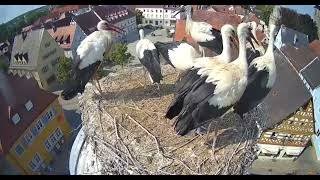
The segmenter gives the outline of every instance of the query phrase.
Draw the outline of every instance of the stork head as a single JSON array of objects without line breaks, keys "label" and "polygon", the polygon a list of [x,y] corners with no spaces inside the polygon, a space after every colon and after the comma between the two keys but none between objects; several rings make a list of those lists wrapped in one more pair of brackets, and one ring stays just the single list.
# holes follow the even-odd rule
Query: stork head
[{"label": "stork head", "polygon": [[230,42],[237,47],[238,45],[238,41],[237,37],[236,28],[233,26],[229,24],[224,24],[226,25],[222,26],[221,31],[222,36],[230,38]]},{"label": "stork head", "polygon": [[255,37],[253,35],[251,31],[252,31],[252,28],[246,23],[243,23],[239,24],[237,28],[237,32],[239,39],[242,38],[246,38],[249,42],[253,48],[254,50],[255,48],[253,44],[251,39],[252,39],[258,44],[259,44]]},{"label": "stork head", "polygon": [[187,15],[192,16],[193,12],[193,9],[191,5],[181,5],[180,7],[173,11],[176,12],[173,16],[174,17],[176,17],[176,15],[182,12],[186,12]]},{"label": "stork head", "polygon": [[103,30],[110,31],[114,31],[120,33],[124,32],[124,30],[123,29],[118,27],[114,25],[113,25],[107,21],[103,20],[102,20],[98,23],[97,28],[99,31]]}]

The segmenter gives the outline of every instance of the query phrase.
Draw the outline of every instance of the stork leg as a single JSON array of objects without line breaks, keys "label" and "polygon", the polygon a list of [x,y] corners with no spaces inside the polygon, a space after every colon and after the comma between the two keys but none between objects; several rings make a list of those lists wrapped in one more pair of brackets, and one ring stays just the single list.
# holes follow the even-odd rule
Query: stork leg
[{"label": "stork leg", "polygon": [[144,75],[144,88],[146,87],[147,81],[146,75],[147,77],[147,75],[145,67],[143,67]]}]

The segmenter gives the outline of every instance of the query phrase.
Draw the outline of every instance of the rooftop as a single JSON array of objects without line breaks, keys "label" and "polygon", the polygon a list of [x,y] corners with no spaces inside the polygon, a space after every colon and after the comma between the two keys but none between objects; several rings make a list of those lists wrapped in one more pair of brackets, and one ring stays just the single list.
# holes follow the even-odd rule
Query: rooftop
[{"label": "rooftop", "polygon": [[14,43],[13,45],[10,66],[14,66],[17,65],[14,60],[15,57],[19,57],[15,55],[23,54],[27,54],[29,60],[26,65],[25,63],[24,65],[35,67],[37,63],[37,58],[39,54],[39,50],[42,38],[45,31],[44,29],[39,29],[32,31],[23,33],[16,36],[15,37]]},{"label": "rooftop", "polygon": [[319,56],[320,56],[320,40],[316,40],[312,41],[309,45],[309,48],[316,54]]},{"label": "rooftop", "polygon": [[[54,100],[58,98],[58,96],[51,93],[45,91],[39,88],[37,82],[32,78],[29,79],[22,77],[10,75],[0,72],[0,124],[1,122],[0,131],[0,139],[2,148],[4,154],[8,152],[12,146],[16,141],[24,132],[30,125]],[[18,113],[21,119],[15,126],[9,116],[9,106],[10,108],[10,115],[11,117]],[[25,105],[29,100],[33,103],[33,108],[28,112]]]},{"label": "rooftop", "polygon": [[267,114],[270,116],[270,121],[265,125],[269,128],[272,128],[298,109],[309,101],[311,97],[311,95],[301,79],[298,74],[282,54],[277,49],[275,52],[275,60],[277,68],[277,75],[275,83],[273,87],[270,92],[263,101],[263,105],[265,105]]},{"label": "rooftop", "polygon": [[76,28],[76,25],[74,24],[71,25],[62,27],[56,27],[56,29],[53,28],[49,29],[48,30],[49,33],[55,40],[60,46],[61,48],[66,49],[70,49],[72,46],[72,44]]},{"label": "rooftop", "polygon": [[307,47],[302,47],[298,48],[293,46],[294,45],[286,44],[284,46],[280,48],[280,50],[286,57],[298,72],[299,72],[307,65],[313,60],[314,60],[317,55],[309,48]]}]

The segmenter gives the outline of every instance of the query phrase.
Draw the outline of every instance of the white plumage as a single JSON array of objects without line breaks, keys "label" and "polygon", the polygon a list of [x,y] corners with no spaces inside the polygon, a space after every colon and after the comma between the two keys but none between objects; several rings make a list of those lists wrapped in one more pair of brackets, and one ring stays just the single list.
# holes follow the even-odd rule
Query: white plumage
[{"label": "white plumage", "polygon": [[79,69],[82,69],[98,61],[103,59],[103,55],[105,52],[108,53],[111,47],[112,43],[112,36],[111,32],[102,30],[104,31],[96,31],[92,33],[88,36],[82,41],[77,49],[77,53],[80,57],[81,61],[79,65]]},{"label": "white plumage", "polygon": [[276,28],[276,26],[272,24],[270,26],[270,37],[269,42],[266,53],[262,56],[255,59],[251,62],[250,66],[255,66],[257,69],[257,71],[267,70],[268,72],[268,81],[266,86],[267,88],[271,88],[275,82],[276,78],[276,67],[274,57],[274,53],[273,49],[274,47],[273,42],[274,44],[274,39]]},{"label": "white plumage", "polygon": [[148,71],[148,78],[149,76],[151,82],[154,83],[154,82],[159,83],[160,83],[160,80],[162,80],[161,68],[160,63],[159,54],[154,44],[149,40],[144,38],[144,33],[143,29],[140,29],[139,31],[140,39],[136,46],[136,53],[141,63]]},{"label": "white plumage", "polygon": [[195,58],[199,58],[200,56],[196,49],[192,48],[194,47],[187,43],[182,43],[176,48],[171,49],[173,50],[168,50],[168,52],[169,58],[172,64],[179,70],[184,71],[189,69],[193,67],[193,62]]}]

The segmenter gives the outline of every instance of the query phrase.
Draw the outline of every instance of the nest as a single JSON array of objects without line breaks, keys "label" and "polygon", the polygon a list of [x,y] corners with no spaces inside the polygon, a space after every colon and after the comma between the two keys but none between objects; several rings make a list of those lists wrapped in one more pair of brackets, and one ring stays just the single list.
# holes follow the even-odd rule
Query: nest
[{"label": "nest", "polygon": [[186,136],[180,136],[176,135],[172,127],[173,121],[164,118],[164,114],[173,97],[174,88],[178,73],[168,65],[164,65],[162,71],[164,78],[160,88],[160,94],[155,85],[151,85],[149,79],[145,79],[144,72],[141,67],[131,67],[120,71],[116,75],[112,74],[100,80],[101,87],[103,91],[100,95],[96,87],[89,83],[84,93],[80,98],[80,106],[82,113],[82,118],[86,135],[95,148],[95,151],[103,167],[102,174],[247,174],[247,171],[256,157],[256,144],[258,133],[257,127],[255,122],[259,117],[259,113],[244,119],[241,119],[233,113],[229,113],[221,119],[215,120],[211,122],[211,127],[206,135],[199,135],[193,134]]}]

